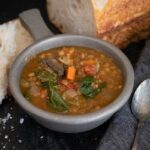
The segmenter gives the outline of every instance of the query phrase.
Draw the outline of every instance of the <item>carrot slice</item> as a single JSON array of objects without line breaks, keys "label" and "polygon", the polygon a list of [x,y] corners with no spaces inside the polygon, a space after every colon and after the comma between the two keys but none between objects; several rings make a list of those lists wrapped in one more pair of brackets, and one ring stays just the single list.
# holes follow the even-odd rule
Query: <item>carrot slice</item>
[{"label": "carrot slice", "polygon": [[70,66],[69,68],[68,66],[67,73],[67,78],[68,80],[72,80],[73,81],[75,79],[76,69],[74,66]]},{"label": "carrot slice", "polygon": [[48,94],[48,93],[47,89],[41,89],[40,95],[42,99],[46,98]]}]

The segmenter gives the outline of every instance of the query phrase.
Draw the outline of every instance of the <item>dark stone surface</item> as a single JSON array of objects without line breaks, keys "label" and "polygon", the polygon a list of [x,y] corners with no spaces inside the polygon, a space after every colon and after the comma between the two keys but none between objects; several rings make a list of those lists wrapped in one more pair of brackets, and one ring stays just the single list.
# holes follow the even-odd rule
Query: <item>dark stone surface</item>
[{"label": "dark stone surface", "polygon": [[[24,112],[16,103],[12,97],[7,96],[0,107],[0,119],[4,119],[7,115],[9,119],[4,123],[0,122],[0,149],[13,150],[13,149],[20,150],[78,150],[96,150],[105,132],[112,121],[111,119],[101,126],[93,130],[86,132],[78,134],[67,134],[55,132],[45,128],[41,126],[37,123]],[[15,0],[11,1],[5,0],[1,0],[0,7],[0,24],[8,21],[17,17],[20,12],[27,9],[38,7],[41,11],[44,18],[47,24],[55,33],[59,33],[48,21],[46,13],[45,4],[45,0]],[[144,41],[137,44],[133,44],[127,48],[124,52],[131,61],[134,67],[135,67],[137,61],[140,55],[142,49],[144,45]]]}]

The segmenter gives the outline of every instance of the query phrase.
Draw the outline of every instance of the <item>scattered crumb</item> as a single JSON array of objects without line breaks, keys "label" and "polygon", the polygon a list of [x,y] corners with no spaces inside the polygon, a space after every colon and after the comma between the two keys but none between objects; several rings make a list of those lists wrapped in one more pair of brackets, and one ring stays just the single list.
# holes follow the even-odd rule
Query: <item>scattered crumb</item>
[{"label": "scattered crumb", "polygon": [[5,139],[8,139],[8,135],[5,135]]},{"label": "scattered crumb", "polygon": [[0,125],[1,123],[5,125],[7,121],[11,118],[12,118],[10,113],[7,113],[7,116],[3,118],[0,118]]},{"label": "scattered crumb", "polygon": [[14,127],[12,126],[9,127],[12,129],[14,129]]},{"label": "scattered crumb", "polygon": [[3,146],[3,149],[5,149],[5,146]]},{"label": "scattered crumb", "polygon": [[14,127],[14,126],[10,126],[12,132],[13,131],[15,130]]},{"label": "scattered crumb", "polygon": [[22,143],[22,140],[20,139],[17,141],[20,143]]},{"label": "scattered crumb", "polygon": [[41,136],[40,135],[40,139],[43,139],[45,137]]},{"label": "scattered crumb", "polygon": [[10,110],[13,110],[13,107],[10,107]]},{"label": "scattered crumb", "polygon": [[24,120],[24,118],[20,118],[20,124],[23,124]]}]

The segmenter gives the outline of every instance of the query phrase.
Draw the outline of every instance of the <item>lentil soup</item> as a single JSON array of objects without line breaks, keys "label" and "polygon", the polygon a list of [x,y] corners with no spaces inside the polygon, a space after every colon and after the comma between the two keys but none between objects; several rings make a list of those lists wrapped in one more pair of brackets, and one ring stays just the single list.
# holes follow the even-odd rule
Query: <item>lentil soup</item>
[{"label": "lentil soup", "polygon": [[67,114],[73,114],[73,115],[86,113],[98,110],[104,107],[114,101],[117,96],[121,93],[124,83],[123,79],[123,75],[119,67],[116,65],[114,60],[105,54],[100,51],[94,49],[79,47],[61,47],[59,48],[51,49],[43,52],[30,59],[28,63],[25,66],[21,75],[20,82],[20,87],[23,94],[25,98],[29,100],[32,104],[38,107],[47,111],[58,113]]}]

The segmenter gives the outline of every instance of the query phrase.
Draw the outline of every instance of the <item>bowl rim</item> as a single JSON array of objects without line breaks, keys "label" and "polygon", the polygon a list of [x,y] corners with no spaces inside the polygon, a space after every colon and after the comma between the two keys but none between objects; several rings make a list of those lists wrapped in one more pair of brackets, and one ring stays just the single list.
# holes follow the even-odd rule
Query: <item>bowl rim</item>
[{"label": "bowl rim", "polygon": [[[104,119],[108,116],[112,115],[122,107],[128,100],[131,94],[133,88],[134,82],[134,73],[133,68],[130,62],[123,52],[113,45],[105,41],[98,39],[84,36],[80,35],[72,35],[66,34],[68,35],[59,35],[51,37],[44,38],[35,42],[20,53],[15,60],[10,69],[9,74],[9,86],[13,96],[16,100],[19,105],[30,114],[40,117],[44,119],[52,121],[56,123],[68,124],[84,124],[95,121],[100,119]],[[28,52],[39,44],[43,42],[47,42],[50,40],[54,40],[57,38],[77,38],[82,39],[95,41],[111,50],[114,53],[122,60],[124,67],[127,72],[126,80],[124,84],[124,87],[121,93],[113,102],[99,110],[92,112],[84,114],[76,115],[71,115],[59,114],[46,111],[39,108],[35,106],[23,97],[23,95],[15,88],[19,89],[18,88],[15,81],[15,76],[17,73],[17,67],[20,66],[22,59],[21,58]]]}]

